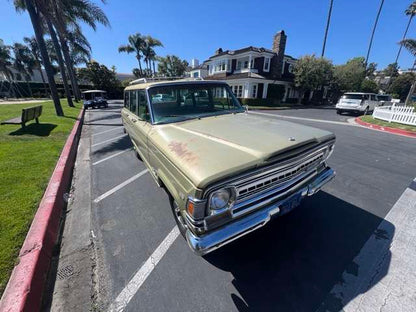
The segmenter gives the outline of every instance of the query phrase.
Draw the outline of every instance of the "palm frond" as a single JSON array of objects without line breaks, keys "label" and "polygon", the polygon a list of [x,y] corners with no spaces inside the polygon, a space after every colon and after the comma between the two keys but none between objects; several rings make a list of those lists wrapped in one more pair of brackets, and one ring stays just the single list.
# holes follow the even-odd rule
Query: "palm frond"
[{"label": "palm frond", "polygon": [[399,44],[403,45],[409,52],[415,56],[416,56],[416,40],[414,39],[406,39],[401,41],[400,40]]}]

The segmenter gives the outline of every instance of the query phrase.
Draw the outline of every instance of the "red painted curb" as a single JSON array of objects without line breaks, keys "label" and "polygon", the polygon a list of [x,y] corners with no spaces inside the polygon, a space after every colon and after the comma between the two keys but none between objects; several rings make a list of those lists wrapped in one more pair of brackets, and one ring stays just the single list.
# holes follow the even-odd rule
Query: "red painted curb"
[{"label": "red painted curb", "polygon": [[41,307],[42,295],[46,280],[51,260],[53,248],[57,240],[58,236],[61,215],[65,204],[63,196],[70,186],[75,159],[84,116],[83,108],[66,142],[31,225],[28,233],[19,254],[19,262],[14,269],[1,299],[0,304],[0,312],[29,311],[39,311]]},{"label": "red painted curb", "polygon": [[357,117],[354,121],[363,126],[378,130],[401,135],[409,137],[416,138],[416,133],[411,131],[408,131],[400,129],[383,126],[373,124],[365,122],[360,119],[360,117]]}]

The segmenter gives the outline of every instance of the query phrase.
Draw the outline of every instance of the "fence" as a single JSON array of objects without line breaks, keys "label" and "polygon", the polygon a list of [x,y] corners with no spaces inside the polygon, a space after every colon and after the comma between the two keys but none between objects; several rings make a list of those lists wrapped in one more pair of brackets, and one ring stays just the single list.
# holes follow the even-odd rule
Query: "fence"
[{"label": "fence", "polygon": [[416,126],[416,113],[414,107],[404,106],[397,106],[394,104],[391,106],[387,106],[377,107],[374,109],[373,116],[374,118],[384,120],[390,122],[395,122],[410,125]]}]

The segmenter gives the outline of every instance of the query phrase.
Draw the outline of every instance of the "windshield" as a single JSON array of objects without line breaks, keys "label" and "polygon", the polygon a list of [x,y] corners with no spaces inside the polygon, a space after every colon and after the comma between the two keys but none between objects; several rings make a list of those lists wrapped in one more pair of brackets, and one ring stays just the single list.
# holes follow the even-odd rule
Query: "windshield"
[{"label": "windshield", "polygon": [[187,85],[177,85],[149,88],[149,96],[155,124],[156,123],[167,123],[180,121],[188,119],[205,117],[236,112],[243,112],[244,110],[226,85],[204,84],[191,84]]},{"label": "windshield", "polygon": [[83,93],[83,99],[86,100],[94,100],[96,98],[104,98],[104,93]]},{"label": "windshield", "polygon": [[350,99],[359,100],[363,99],[363,94],[344,94],[342,97],[342,99]]},{"label": "windshield", "polygon": [[386,95],[378,95],[377,98],[379,101],[388,101],[392,100],[390,98],[390,96]]}]

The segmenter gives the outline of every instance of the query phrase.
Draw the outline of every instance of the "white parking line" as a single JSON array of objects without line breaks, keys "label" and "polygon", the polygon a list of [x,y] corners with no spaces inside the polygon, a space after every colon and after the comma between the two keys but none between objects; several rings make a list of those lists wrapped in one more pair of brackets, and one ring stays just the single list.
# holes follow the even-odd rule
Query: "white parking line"
[{"label": "white parking line", "polygon": [[176,225],[152,254],[141,267],[117,297],[114,302],[110,305],[109,311],[113,311],[122,312],[127,306],[130,301],[140,288],[145,281],[174,242],[179,235],[179,230]]},{"label": "white parking line", "polygon": [[111,189],[100,196],[94,200],[94,203],[97,203],[111,195],[130,183],[134,181],[148,172],[148,169],[146,169],[128,179],[122,183]]},{"label": "white parking line", "polygon": [[301,120],[308,121],[325,123],[341,125],[348,126],[356,126],[356,125],[345,122],[336,121],[326,120],[317,119],[298,117],[281,115],[277,114],[266,113],[256,112],[251,111],[248,113],[251,113],[261,115],[272,116],[282,118],[292,119],[297,120]]},{"label": "white parking line", "polygon": [[115,126],[117,127],[107,130],[96,133],[95,133],[91,136],[95,136],[103,134],[109,132],[116,130],[121,128],[123,126]]},{"label": "white parking line", "polygon": [[127,135],[128,134],[124,134],[119,136],[103,141],[98,143],[96,143],[91,145],[91,147],[93,147],[104,144],[108,142],[110,142],[118,139]]},{"label": "white parking line", "polygon": [[129,148],[129,149],[122,151],[119,152],[109,156],[105,158],[100,160],[93,163],[92,164],[92,165],[96,165],[101,163],[105,161],[118,156],[122,154],[132,150],[134,148]]}]

